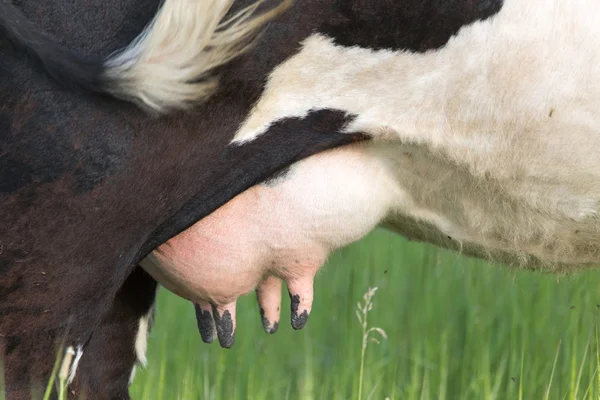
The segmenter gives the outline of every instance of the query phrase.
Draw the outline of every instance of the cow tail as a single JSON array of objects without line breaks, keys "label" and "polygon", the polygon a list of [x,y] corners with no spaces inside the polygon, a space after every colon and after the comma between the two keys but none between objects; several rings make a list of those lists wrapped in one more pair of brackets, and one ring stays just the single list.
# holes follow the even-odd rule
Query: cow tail
[{"label": "cow tail", "polygon": [[132,43],[105,59],[79,55],[63,46],[37,28],[8,0],[0,0],[0,33],[17,49],[26,53],[45,73],[66,86],[82,88],[89,91],[108,94],[158,112],[165,112],[175,109],[182,109],[209,99],[218,86],[218,77],[213,74],[214,69],[225,64],[246,51],[253,43],[262,27],[290,7],[294,0],[282,0],[277,6],[259,14],[256,12],[265,0],[260,0],[224,19],[234,0],[164,0],[155,17]]},{"label": "cow tail", "polygon": [[108,83],[104,74],[104,60],[98,57],[83,57],[69,50],[41,31],[23,15],[23,13],[8,0],[0,0],[0,35],[18,51],[25,53],[41,70],[57,81],[69,87],[79,87],[96,92],[103,92]]}]

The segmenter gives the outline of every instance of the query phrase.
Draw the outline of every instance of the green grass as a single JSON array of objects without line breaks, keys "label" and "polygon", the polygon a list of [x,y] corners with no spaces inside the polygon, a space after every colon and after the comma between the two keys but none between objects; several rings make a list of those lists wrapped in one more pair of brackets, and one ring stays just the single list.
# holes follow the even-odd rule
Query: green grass
[{"label": "green grass", "polygon": [[336,253],[316,279],[314,311],[303,331],[293,331],[289,323],[289,301],[286,297],[279,332],[271,337],[263,333],[254,294],[239,300],[236,342],[232,350],[222,350],[217,344],[207,345],[200,341],[191,304],[163,291],[159,295],[158,314],[149,345],[149,367],[145,370],[139,369],[131,392],[135,399],[344,399],[357,399],[360,383],[363,326],[358,321],[355,308],[369,287],[378,287],[369,316],[369,326],[381,327],[388,335],[380,344],[369,343],[365,356],[362,383],[362,399],[596,399],[600,398],[600,358],[599,339],[600,272],[594,271],[559,279],[555,276],[496,267],[429,246],[409,242],[383,231],[377,231],[362,241]]}]

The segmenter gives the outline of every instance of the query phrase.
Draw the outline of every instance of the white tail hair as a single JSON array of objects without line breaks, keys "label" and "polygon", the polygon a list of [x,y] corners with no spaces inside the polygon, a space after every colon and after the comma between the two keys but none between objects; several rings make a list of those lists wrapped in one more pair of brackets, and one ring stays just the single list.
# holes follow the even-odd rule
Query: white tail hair
[{"label": "white tail hair", "polygon": [[254,42],[260,28],[290,7],[294,0],[282,0],[281,4],[257,16],[256,11],[265,0],[260,0],[236,13],[228,19],[223,20],[235,0],[165,0],[157,14],[144,30],[129,46],[110,57],[105,64],[105,76],[116,84],[111,87],[111,93],[117,97],[132,101],[158,112],[164,112],[174,109],[182,109],[206,100],[213,94],[218,85],[218,78],[211,73],[215,68],[223,65],[246,51]]}]

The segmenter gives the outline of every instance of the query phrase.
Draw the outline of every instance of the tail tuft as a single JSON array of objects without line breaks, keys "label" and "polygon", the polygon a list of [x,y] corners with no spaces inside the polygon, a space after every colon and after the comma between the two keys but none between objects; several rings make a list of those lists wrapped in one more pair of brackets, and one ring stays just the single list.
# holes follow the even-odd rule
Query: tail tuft
[{"label": "tail tuft", "polygon": [[266,0],[260,0],[238,12],[227,20],[223,20],[235,0],[165,0],[154,18],[130,45],[105,60],[98,57],[84,57],[71,51],[41,31],[33,24],[8,0],[0,0],[0,35],[17,49],[25,53],[41,70],[64,86],[84,89],[92,92],[108,94],[129,101],[156,112],[167,112],[174,109],[184,109],[208,99],[218,86],[218,78],[212,74],[213,70],[245,52],[253,43],[262,27],[292,6],[293,0],[284,0],[277,6],[256,16],[259,7]]},{"label": "tail tuft", "polygon": [[218,86],[218,78],[211,74],[214,69],[225,64],[243,53],[251,46],[259,31],[265,24],[279,15],[292,5],[293,0],[285,0],[276,7],[256,17],[257,8],[265,1],[261,0],[240,11],[227,20],[223,20],[234,0],[166,0],[154,19],[134,41],[125,49],[110,57],[106,64],[105,79],[114,84],[109,89],[114,96],[126,99],[158,112],[164,112],[174,109],[181,109],[207,100]]}]

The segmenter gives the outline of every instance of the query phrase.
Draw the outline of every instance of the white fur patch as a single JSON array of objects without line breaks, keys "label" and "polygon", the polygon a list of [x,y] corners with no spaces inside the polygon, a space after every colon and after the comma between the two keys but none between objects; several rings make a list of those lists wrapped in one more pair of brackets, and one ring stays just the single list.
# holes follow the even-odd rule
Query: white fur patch
[{"label": "white fur patch", "polygon": [[75,353],[75,357],[71,366],[70,369],[67,383],[70,384],[72,383],[75,377],[79,362],[83,354],[83,349],[82,345],[77,345],[77,349]]},{"label": "white fur patch", "polygon": [[130,386],[133,382],[135,378],[136,374],[136,366],[134,365],[131,371],[128,383],[129,383]]},{"label": "white fur patch", "polygon": [[146,354],[147,350],[147,345],[149,333],[149,322],[151,317],[150,313],[140,318],[138,326],[138,332],[135,341],[135,351],[137,359],[140,364],[145,367],[147,366],[147,358]]},{"label": "white fur patch", "polygon": [[[156,307],[156,299],[148,311],[144,316],[140,318],[138,325],[138,330],[135,341],[134,347],[136,356],[138,363],[145,367],[147,366],[147,356],[146,356],[149,334],[154,322],[155,311]],[[156,293],[160,288],[157,284]]]}]

